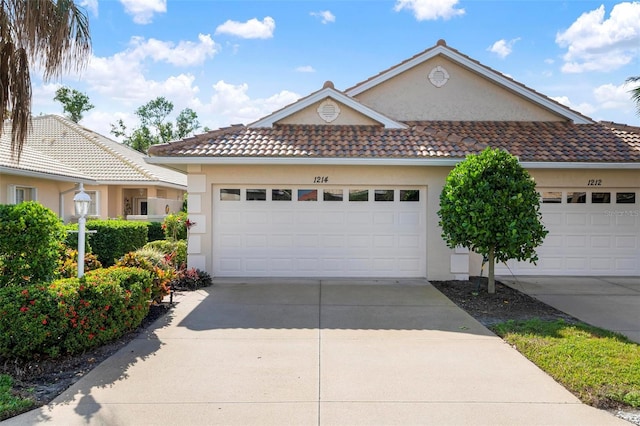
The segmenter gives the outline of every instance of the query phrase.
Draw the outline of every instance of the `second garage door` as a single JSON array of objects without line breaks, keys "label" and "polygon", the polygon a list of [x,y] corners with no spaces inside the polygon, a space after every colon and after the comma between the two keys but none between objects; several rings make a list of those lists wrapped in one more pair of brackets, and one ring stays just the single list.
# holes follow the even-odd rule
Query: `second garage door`
[{"label": "second garage door", "polygon": [[562,190],[541,190],[542,200],[541,210],[544,224],[549,232],[544,242],[537,250],[539,261],[536,265],[525,262],[508,262],[509,268],[496,264],[496,274],[507,275],[547,275],[636,276],[640,275],[640,211],[637,198],[639,192],[626,189]]},{"label": "second garage door", "polygon": [[213,257],[214,275],[221,276],[312,277],[426,277],[426,187],[299,187],[291,186],[267,187],[257,184],[250,186],[213,186]]}]

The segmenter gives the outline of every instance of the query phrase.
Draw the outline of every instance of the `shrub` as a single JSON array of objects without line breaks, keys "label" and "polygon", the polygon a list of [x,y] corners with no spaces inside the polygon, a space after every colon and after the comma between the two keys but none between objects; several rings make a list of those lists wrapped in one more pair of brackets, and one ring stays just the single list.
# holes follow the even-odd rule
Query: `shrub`
[{"label": "shrub", "polygon": [[0,205],[0,270],[0,286],[16,285],[21,286],[28,282],[36,283],[50,281],[56,277],[59,259],[65,237],[65,229],[61,220],[49,209],[36,202],[31,201],[13,205]]},{"label": "shrub", "polygon": [[161,260],[159,261],[157,257],[164,258],[163,254],[156,250],[148,249],[143,251],[130,252],[124,255],[116,264],[118,266],[139,268],[147,271],[151,273],[152,283],[150,299],[156,303],[160,303],[165,296],[170,293],[169,285],[170,281],[175,277],[175,270],[167,263]]},{"label": "shrub", "polygon": [[148,312],[151,287],[150,273],[141,269],[112,267],[88,272],[82,279],[72,278],[58,280],[49,285],[31,285],[24,288],[8,287],[0,288],[0,298],[3,302],[0,308],[0,357],[33,359],[47,356],[54,357],[65,354],[74,354],[117,338],[139,326]]},{"label": "shrub", "polygon": [[87,229],[98,231],[92,237],[92,250],[96,255],[101,263],[106,266],[111,266],[120,258],[127,253],[142,247],[147,243],[147,227],[145,223],[141,222],[134,222],[118,220],[92,220],[87,222]]},{"label": "shrub", "polygon": [[158,222],[147,222],[147,241],[150,242],[160,240],[164,240],[165,238],[164,231],[162,227],[162,223]]},{"label": "shrub", "polygon": [[[74,249],[68,248],[64,251],[59,271],[59,276],[63,278],[68,278],[77,277],[78,269],[78,251]],[[85,253],[85,265],[84,270],[85,272],[97,269],[102,268],[102,265],[94,254],[90,253]]]},{"label": "shrub", "polygon": [[172,288],[179,290],[195,290],[202,287],[207,287],[212,285],[212,278],[207,272],[194,268],[187,269],[180,269],[177,273],[176,277],[171,284]]},{"label": "shrub", "polygon": [[187,260],[187,244],[185,240],[170,241],[168,240],[159,240],[157,241],[149,242],[144,246],[145,248],[149,247],[160,251],[165,254],[172,265],[177,269],[186,264]]},{"label": "shrub", "polygon": [[177,240],[185,240],[187,237],[187,226],[188,220],[186,212],[181,211],[181,212],[174,214],[170,214],[166,216],[162,224],[162,227],[164,231],[165,237],[168,240],[176,241]]},{"label": "shrub", "polygon": [[[66,247],[77,250],[78,248],[78,223],[69,223],[64,225],[65,226],[66,236],[64,243]],[[85,233],[85,253],[92,253],[91,244],[91,237],[95,234],[91,233]]]}]

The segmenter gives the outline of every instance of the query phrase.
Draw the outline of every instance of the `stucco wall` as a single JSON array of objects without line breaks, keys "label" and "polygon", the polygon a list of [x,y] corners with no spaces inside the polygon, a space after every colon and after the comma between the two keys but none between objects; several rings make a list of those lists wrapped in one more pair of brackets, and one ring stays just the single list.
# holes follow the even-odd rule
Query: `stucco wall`
[{"label": "stucco wall", "polygon": [[[427,185],[426,239],[427,245],[427,278],[436,280],[453,278],[450,272],[450,256],[452,252],[441,240],[437,214],[440,192],[450,168],[446,167],[350,166],[189,166],[189,191],[189,218],[197,224],[191,228],[188,247],[190,266],[212,271],[212,227],[213,201],[211,196],[213,184],[245,185],[252,184],[273,185],[302,185],[307,184],[315,186],[358,185],[383,185],[387,186],[404,185]],[[330,184],[313,184],[314,176],[330,176]]]},{"label": "stucco wall", "polygon": [[[502,121],[557,121],[563,119],[556,115],[531,103],[484,78],[442,57],[435,57],[409,70],[356,96],[362,103],[397,120],[435,120],[458,121],[466,120],[473,121],[491,120]],[[448,81],[441,87],[434,86],[429,79],[429,75],[436,66],[442,66],[449,75]]]}]

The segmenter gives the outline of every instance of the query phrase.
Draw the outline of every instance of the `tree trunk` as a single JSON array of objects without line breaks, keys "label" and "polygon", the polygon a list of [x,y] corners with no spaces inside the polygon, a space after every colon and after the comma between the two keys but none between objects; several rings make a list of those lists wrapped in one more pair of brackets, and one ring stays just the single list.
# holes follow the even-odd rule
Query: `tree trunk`
[{"label": "tree trunk", "polygon": [[488,260],[489,265],[488,270],[488,293],[491,294],[495,294],[495,283],[494,268],[495,264],[494,255],[494,249],[493,247],[489,249]]}]

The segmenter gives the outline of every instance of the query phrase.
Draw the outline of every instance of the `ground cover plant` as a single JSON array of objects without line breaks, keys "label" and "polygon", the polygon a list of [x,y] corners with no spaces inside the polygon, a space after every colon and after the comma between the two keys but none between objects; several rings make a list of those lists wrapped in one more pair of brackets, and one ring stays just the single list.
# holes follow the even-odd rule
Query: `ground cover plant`
[{"label": "ground cover plant", "polygon": [[586,403],[601,408],[610,408],[625,405],[635,408],[640,408],[640,345],[630,341],[624,336],[581,323],[568,323],[564,321],[545,321],[537,319],[522,321],[510,321],[494,326],[493,330],[506,341],[516,347],[520,352]]},{"label": "ground cover plant", "polygon": [[13,379],[9,376],[5,374],[0,374],[0,421],[31,408],[35,404],[30,398],[24,398],[14,394],[12,391]]}]

